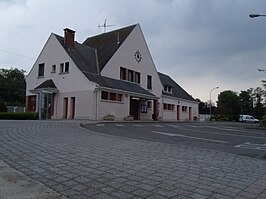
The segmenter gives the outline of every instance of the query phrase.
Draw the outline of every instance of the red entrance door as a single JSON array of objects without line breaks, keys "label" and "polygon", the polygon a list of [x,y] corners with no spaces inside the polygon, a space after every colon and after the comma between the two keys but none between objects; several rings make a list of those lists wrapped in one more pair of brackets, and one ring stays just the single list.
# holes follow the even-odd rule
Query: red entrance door
[{"label": "red entrance door", "polygon": [[192,109],[193,108],[189,107],[189,120],[192,120]]},{"label": "red entrance door", "polygon": [[64,119],[67,119],[68,113],[68,98],[64,98],[64,103],[63,107],[64,105],[63,111]]},{"label": "red entrance door", "polygon": [[180,115],[179,117],[180,111],[180,105],[177,105],[177,120],[180,120]]},{"label": "red entrance door", "polygon": [[71,119],[74,119],[75,117],[75,97],[71,97]]},{"label": "red entrance door", "polygon": [[130,114],[134,119],[135,120],[139,120],[140,116],[140,102],[139,98],[130,97]]}]

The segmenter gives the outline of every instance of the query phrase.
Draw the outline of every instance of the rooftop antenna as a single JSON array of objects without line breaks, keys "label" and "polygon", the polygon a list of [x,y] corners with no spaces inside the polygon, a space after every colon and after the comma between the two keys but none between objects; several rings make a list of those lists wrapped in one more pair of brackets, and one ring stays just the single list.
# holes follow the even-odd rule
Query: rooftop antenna
[{"label": "rooftop antenna", "polygon": [[120,36],[118,31],[117,33],[117,45],[121,44],[120,43]]},{"label": "rooftop antenna", "polygon": [[103,25],[100,25],[99,23],[98,28],[104,28],[104,33],[106,33],[106,28],[109,27],[114,26],[116,25],[110,25],[112,24],[108,25],[107,23],[107,19],[106,18]]}]

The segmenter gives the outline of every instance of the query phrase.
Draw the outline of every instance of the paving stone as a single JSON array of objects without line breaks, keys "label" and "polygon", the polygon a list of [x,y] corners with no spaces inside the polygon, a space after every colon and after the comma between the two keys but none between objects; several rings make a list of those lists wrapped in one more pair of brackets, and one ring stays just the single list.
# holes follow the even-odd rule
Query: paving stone
[{"label": "paving stone", "polygon": [[153,193],[139,189],[134,191],[131,193],[137,196],[137,197],[146,198],[149,196],[151,196]]},{"label": "paving stone", "polygon": [[112,193],[111,194],[111,195],[120,199],[130,198],[134,198],[134,195],[120,190],[117,191]]},{"label": "paving stone", "polygon": [[208,196],[197,193],[191,193],[193,194],[189,195],[189,198],[196,199],[205,199],[210,198]]},{"label": "paving stone", "polygon": [[132,191],[140,190],[140,189],[134,186],[130,185],[125,185],[118,188],[118,189],[125,192],[130,193],[134,192]]},{"label": "paving stone", "polygon": [[159,195],[161,195],[165,197],[173,197],[179,194],[174,191],[169,191],[161,188],[157,188],[159,189],[153,190],[153,193],[155,193]]},{"label": "paving stone", "polygon": [[112,196],[105,193],[100,193],[98,194],[93,196],[93,199],[117,199],[117,197]]}]

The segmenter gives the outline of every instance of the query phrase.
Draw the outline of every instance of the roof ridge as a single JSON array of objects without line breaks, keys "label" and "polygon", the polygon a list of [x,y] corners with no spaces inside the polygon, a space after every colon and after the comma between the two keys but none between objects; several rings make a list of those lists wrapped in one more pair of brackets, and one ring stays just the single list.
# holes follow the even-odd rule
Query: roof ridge
[{"label": "roof ridge", "polygon": [[133,25],[132,25],[121,28],[107,32],[99,34],[89,37],[87,37],[83,43],[88,39],[94,38],[97,37],[103,36],[114,33],[115,32],[119,31],[129,28],[133,27],[132,28],[137,26],[139,24],[135,24]]}]

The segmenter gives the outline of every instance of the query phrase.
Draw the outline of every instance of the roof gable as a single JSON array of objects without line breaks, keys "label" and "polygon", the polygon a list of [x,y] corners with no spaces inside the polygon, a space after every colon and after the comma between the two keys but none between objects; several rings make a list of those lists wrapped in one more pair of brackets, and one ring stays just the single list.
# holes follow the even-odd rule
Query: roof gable
[{"label": "roof gable", "polygon": [[134,25],[113,31],[88,38],[82,43],[93,48],[97,49],[97,54],[99,62],[99,71],[103,71],[102,70],[121,45],[126,39],[132,31],[136,26],[137,25]]},{"label": "roof gable", "polygon": [[165,86],[170,86],[172,89],[172,93],[167,92],[163,91],[162,92],[163,95],[165,95],[179,98],[188,100],[195,101],[195,99],[190,95],[181,87],[170,77],[167,75],[158,72],[160,79],[164,87]]}]

